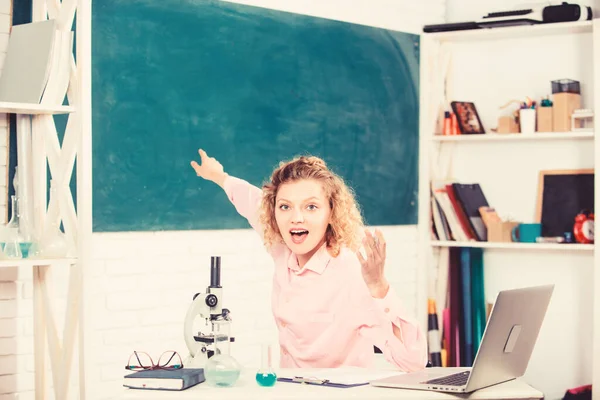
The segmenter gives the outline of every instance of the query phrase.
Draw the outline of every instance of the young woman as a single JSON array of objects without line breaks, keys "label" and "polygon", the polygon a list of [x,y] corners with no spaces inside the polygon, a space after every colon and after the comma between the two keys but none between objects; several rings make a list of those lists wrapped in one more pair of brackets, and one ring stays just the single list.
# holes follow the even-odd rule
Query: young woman
[{"label": "young woman", "polygon": [[[309,367],[317,368],[347,366],[370,366],[374,358],[374,345],[381,349],[388,361],[404,371],[412,371],[424,368],[428,360],[426,339],[417,322],[408,316],[384,276],[386,244],[380,231],[376,231],[374,236],[366,229],[362,235],[363,223],[358,207],[350,190],[340,178],[328,169],[324,161],[316,157],[300,157],[281,164],[261,190],[245,181],[228,175],[219,162],[200,149],[201,164],[190,162],[197,175],[222,187],[237,210],[260,235],[275,264],[272,295],[272,310],[278,328],[282,367]],[[365,256],[360,253],[361,235]]]}]

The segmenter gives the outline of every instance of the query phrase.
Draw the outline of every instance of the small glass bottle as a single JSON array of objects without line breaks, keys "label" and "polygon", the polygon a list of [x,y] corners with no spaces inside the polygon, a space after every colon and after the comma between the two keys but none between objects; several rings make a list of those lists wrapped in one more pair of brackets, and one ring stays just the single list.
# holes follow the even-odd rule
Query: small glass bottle
[{"label": "small glass bottle", "polygon": [[9,222],[4,226],[1,241],[4,249],[8,245],[13,246],[17,246],[20,248],[18,253],[13,249],[7,252],[7,254],[11,254],[11,258],[28,258],[28,251],[31,244],[31,238],[27,228],[26,229],[27,222],[22,213],[22,201],[18,196],[12,195],[11,198],[11,217]]},{"label": "small glass bottle", "polygon": [[276,374],[272,368],[271,353],[271,344],[263,344],[261,347],[261,365],[260,369],[256,372],[256,381],[260,386],[269,387],[273,386],[276,382],[277,378]]},{"label": "small glass bottle", "polygon": [[11,236],[4,244],[3,254],[3,258],[10,259],[19,259],[23,258],[19,243],[17,240],[16,236]]},{"label": "small glass bottle", "polygon": [[205,366],[204,370],[206,382],[214,386],[225,387],[233,386],[237,381],[240,375],[241,367],[239,363],[230,354],[230,336],[229,332],[230,324],[228,320],[213,321],[214,346],[215,348],[213,356],[209,358]]}]

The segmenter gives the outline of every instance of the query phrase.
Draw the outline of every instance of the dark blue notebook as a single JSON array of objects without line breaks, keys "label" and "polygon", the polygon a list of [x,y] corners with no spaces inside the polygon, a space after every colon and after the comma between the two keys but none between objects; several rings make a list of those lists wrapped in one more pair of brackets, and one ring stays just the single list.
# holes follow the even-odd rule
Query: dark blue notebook
[{"label": "dark blue notebook", "polygon": [[163,370],[159,369],[139,371],[125,376],[123,386],[134,389],[172,390],[183,390],[205,381],[203,369],[199,368],[183,368],[176,370]]},{"label": "dark blue notebook", "polygon": [[479,184],[467,184],[453,183],[452,185],[457,199],[462,207],[467,217],[469,223],[477,236],[477,240],[482,241],[487,241],[487,229],[481,217],[479,210],[480,207],[489,205],[485,196]]}]

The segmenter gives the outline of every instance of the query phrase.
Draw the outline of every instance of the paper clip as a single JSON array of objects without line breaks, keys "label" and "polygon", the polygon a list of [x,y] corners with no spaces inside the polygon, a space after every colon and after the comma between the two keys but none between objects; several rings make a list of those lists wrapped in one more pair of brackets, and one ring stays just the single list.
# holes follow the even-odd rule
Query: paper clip
[{"label": "paper clip", "polygon": [[327,379],[320,379],[312,377],[302,377],[296,376],[291,380],[294,382],[305,384],[315,384],[322,385],[327,383],[330,381]]}]

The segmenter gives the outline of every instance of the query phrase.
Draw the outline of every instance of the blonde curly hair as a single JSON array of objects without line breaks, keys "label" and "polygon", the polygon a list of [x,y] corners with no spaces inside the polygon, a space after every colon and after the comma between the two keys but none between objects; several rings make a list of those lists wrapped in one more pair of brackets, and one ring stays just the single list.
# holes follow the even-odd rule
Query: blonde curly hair
[{"label": "blonde curly hair", "polygon": [[283,162],[274,171],[269,181],[263,185],[263,195],[260,216],[260,221],[264,227],[264,241],[266,246],[270,247],[276,243],[284,243],[276,221],[275,214],[276,197],[281,184],[307,179],[311,179],[321,182],[331,209],[331,221],[326,231],[326,242],[329,253],[335,257],[340,253],[341,247],[345,246],[356,252],[360,246],[360,230],[363,226],[363,221],[361,213],[352,191],[339,176],[330,170],[322,159],[314,156],[299,156],[289,161]]}]

